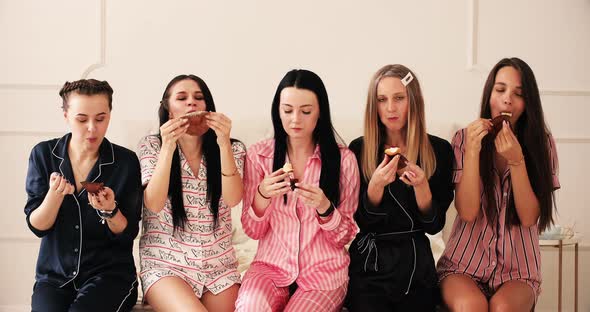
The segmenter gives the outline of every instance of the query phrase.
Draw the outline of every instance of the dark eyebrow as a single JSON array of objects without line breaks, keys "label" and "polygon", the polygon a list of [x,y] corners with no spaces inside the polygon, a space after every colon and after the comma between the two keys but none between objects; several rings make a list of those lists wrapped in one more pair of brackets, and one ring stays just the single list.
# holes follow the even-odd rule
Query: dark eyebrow
[{"label": "dark eyebrow", "polygon": [[[303,108],[304,107],[312,106],[312,104],[302,104],[304,105],[299,106]],[[286,103],[281,103],[281,105],[290,106],[288,107],[293,107],[293,105]]]},{"label": "dark eyebrow", "polygon": [[[178,91],[177,94],[187,94],[188,92],[183,90],[182,91]],[[201,91],[196,91],[193,93],[202,93],[200,94],[204,93]]]},{"label": "dark eyebrow", "polygon": [[[493,85],[498,85],[498,84],[502,86],[507,86],[507,84],[503,82],[497,82]],[[517,86],[514,88],[518,89],[522,89],[522,86]]]},{"label": "dark eyebrow", "polygon": [[[78,113],[77,115],[76,113],[76,117],[88,117],[88,115],[82,113]],[[95,116],[99,116],[106,115],[106,112],[102,112],[98,114]]]}]

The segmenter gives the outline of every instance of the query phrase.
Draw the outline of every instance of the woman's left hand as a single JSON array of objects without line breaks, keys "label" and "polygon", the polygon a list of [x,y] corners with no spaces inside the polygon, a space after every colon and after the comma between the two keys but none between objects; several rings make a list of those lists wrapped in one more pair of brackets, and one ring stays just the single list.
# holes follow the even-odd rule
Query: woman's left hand
[{"label": "woman's left hand", "polygon": [[317,210],[318,213],[323,214],[329,209],[331,204],[321,188],[312,185],[299,183],[294,183],[297,188],[293,191],[301,197],[306,205],[313,208]]},{"label": "woman's left hand", "polygon": [[502,130],[498,134],[494,141],[495,146],[498,153],[510,163],[515,163],[520,161],[524,157],[523,154],[522,149],[516,137],[510,128],[507,122],[503,121]]},{"label": "woman's left hand", "polygon": [[400,180],[406,184],[415,187],[421,186],[426,180],[425,173],[418,165],[408,162],[407,166],[404,170],[403,174],[400,176]]},{"label": "woman's left hand", "polygon": [[221,113],[215,112],[209,112],[205,117],[207,125],[212,129],[213,129],[216,134],[217,138],[217,142],[220,147],[227,146],[230,144],[230,136],[232,121],[228,117]]},{"label": "woman's left hand", "polygon": [[98,210],[107,211],[111,211],[115,209],[115,195],[112,189],[105,187],[96,194],[89,193],[88,199],[90,204],[94,209]]}]

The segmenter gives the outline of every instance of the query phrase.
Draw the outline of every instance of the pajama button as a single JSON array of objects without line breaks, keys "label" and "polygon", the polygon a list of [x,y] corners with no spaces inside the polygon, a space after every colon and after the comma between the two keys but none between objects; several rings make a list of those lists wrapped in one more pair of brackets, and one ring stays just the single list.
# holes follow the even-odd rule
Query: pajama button
[{"label": "pajama button", "polygon": [[491,262],[492,266],[495,266],[497,264],[495,263],[497,262],[493,261]]},{"label": "pajama button", "polygon": [[79,229],[79,225],[75,225],[75,229],[78,230]]},{"label": "pajama button", "polygon": [[73,275],[75,276],[77,272],[78,271],[73,271],[72,274]]},{"label": "pajama button", "polygon": [[74,251],[76,254],[78,252],[78,248],[75,248]]}]

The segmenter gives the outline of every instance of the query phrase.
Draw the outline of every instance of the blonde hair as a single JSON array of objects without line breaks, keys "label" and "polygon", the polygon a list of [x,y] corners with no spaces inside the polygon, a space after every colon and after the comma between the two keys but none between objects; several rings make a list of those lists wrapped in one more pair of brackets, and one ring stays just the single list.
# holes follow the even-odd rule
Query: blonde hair
[{"label": "blonde hair", "polygon": [[408,115],[406,127],[406,143],[407,147],[406,156],[409,161],[416,163],[419,154],[420,156],[420,165],[425,174],[427,179],[431,177],[436,168],[436,159],[426,131],[424,107],[424,102],[420,86],[415,74],[411,70],[404,66],[399,64],[387,65],[378,70],[373,76],[369,85],[365,114],[364,127],[364,141],[361,159],[361,170],[366,181],[369,181],[378,165],[379,154],[384,152],[379,149],[385,140],[386,132],[385,126],[380,121],[378,112],[377,89],[379,82],[385,77],[393,77],[403,79],[409,72],[414,78],[406,87],[408,95]]}]

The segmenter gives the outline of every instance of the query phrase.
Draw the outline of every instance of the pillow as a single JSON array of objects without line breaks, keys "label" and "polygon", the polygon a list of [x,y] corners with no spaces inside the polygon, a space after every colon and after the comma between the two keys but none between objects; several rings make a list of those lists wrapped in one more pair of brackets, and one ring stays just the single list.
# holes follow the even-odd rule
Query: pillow
[{"label": "pillow", "polygon": [[254,240],[247,236],[243,230],[241,222],[242,202],[240,202],[237,206],[233,207],[231,212],[232,224],[232,240],[238,262],[238,271],[243,277],[250,264],[254,258],[258,245],[258,241]]}]

